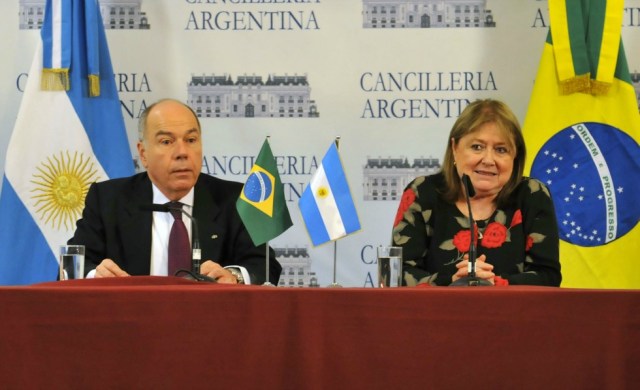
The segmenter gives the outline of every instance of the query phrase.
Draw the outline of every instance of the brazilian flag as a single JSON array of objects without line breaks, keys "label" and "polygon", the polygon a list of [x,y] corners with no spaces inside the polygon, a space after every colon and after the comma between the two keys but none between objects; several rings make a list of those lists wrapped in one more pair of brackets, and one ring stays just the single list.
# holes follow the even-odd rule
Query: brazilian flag
[{"label": "brazilian flag", "polygon": [[640,213],[640,117],[621,38],[623,0],[549,0],[550,27],[523,128],[528,150],[526,171],[549,186],[555,206],[561,240],[560,251],[564,287],[601,288],[640,288],[640,228],[638,224]]},{"label": "brazilian flag", "polygon": [[264,143],[244,185],[241,193],[236,203],[237,210],[254,244],[260,245],[276,237],[288,229],[292,223],[283,192],[283,186],[280,180],[276,164],[267,138]]}]

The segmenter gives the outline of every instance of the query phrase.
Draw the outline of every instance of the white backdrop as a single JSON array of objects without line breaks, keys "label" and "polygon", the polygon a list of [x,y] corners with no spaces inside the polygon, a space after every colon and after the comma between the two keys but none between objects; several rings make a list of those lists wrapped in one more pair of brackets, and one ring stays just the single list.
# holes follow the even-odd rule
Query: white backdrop
[{"label": "white backdrop", "polygon": [[[310,256],[293,260],[306,262],[304,285],[314,276],[321,287],[333,282],[333,244],[312,247],[297,208],[298,197],[330,143],[340,135],[340,151],[363,227],[361,231],[337,242],[337,281],[344,286],[371,286],[375,273],[375,246],[388,243],[398,200],[365,200],[365,166],[370,158],[413,160],[423,158],[442,159],[448,133],[460,110],[472,99],[492,97],[506,101],[523,122],[547,30],[548,14],[546,1],[532,0],[437,0],[306,0],[141,0],[138,5],[150,28],[106,29],[132,152],[135,156],[137,115],[150,103],[165,96],[188,100],[188,85],[193,76],[229,76],[233,80],[245,75],[261,76],[264,82],[272,75],[306,76],[319,116],[296,118],[202,118],[205,172],[243,183],[265,136],[270,135],[273,153],[277,156],[294,227],[270,243],[278,249],[297,248]],[[4,156],[37,42],[39,29],[19,29],[20,5],[34,1],[6,0],[0,6],[0,51],[4,54],[0,64],[0,173],[4,168]],[[479,4],[490,12],[496,27],[364,28],[365,5],[395,4],[430,5],[440,10],[458,4]],[[623,36],[631,73],[640,68],[640,0],[625,1]],[[101,0],[102,7],[117,6],[124,1]],[[398,86],[390,82],[388,75],[408,81]],[[379,105],[387,105],[386,115],[380,115]],[[303,24],[290,23],[290,14]],[[263,17],[262,27],[251,20]],[[398,109],[414,106],[414,113]],[[298,283],[297,267],[291,279]],[[398,8],[397,19],[405,8]]]}]

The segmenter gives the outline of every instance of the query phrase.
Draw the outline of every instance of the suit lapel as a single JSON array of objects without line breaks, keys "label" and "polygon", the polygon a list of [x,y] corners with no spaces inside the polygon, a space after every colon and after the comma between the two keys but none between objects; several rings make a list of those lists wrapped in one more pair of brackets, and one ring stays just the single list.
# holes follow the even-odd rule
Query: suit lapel
[{"label": "suit lapel", "polygon": [[199,178],[194,188],[194,216],[198,223],[200,244],[202,249],[202,260],[219,260],[221,252],[221,244],[223,240],[222,234],[224,233],[222,228],[215,222],[221,210],[204,183]]},{"label": "suit lapel", "polygon": [[124,257],[128,268],[131,274],[138,275],[150,275],[152,221],[152,212],[140,210],[140,205],[152,203],[153,196],[151,182],[145,173],[141,180],[136,182],[126,200],[126,205],[122,219],[122,237]]}]

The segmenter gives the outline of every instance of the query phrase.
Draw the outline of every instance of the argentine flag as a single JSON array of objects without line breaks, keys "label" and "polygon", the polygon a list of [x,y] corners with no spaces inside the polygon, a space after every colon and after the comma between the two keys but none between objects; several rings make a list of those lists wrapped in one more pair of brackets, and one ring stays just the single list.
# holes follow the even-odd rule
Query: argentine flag
[{"label": "argentine flag", "polygon": [[71,237],[84,206],[85,196],[91,183],[133,174],[133,164],[119,101],[102,21],[97,0],[47,0],[45,18],[41,33],[42,39],[36,52],[7,152],[0,204],[0,285],[16,285],[55,280],[57,276],[59,247]]},{"label": "argentine flag", "polygon": [[336,145],[333,142],[322,161],[302,195],[299,201],[299,207],[305,224],[314,246],[338,239],[354,232],[360,230],[360,223],[350,191]]}]

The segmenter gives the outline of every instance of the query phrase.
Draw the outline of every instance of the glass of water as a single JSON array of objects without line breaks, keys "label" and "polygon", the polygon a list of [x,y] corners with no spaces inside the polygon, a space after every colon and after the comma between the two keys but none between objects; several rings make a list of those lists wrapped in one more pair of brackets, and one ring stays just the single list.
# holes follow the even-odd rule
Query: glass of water
[{"label": "glass of water", "polygon": [[60,280],[83,279],[84,277],[85,249],[85,245],[63,245],[60,247],[59,264],[60,273],[59,278]]},{"label": "glass of water", "polygon": [[378,275],[378,287],[384,288],[389,287],[398,287],[402,286],[402,280],[403,276],[402,271],[402,247],[392,246],[379,246],[377,249]]}]

